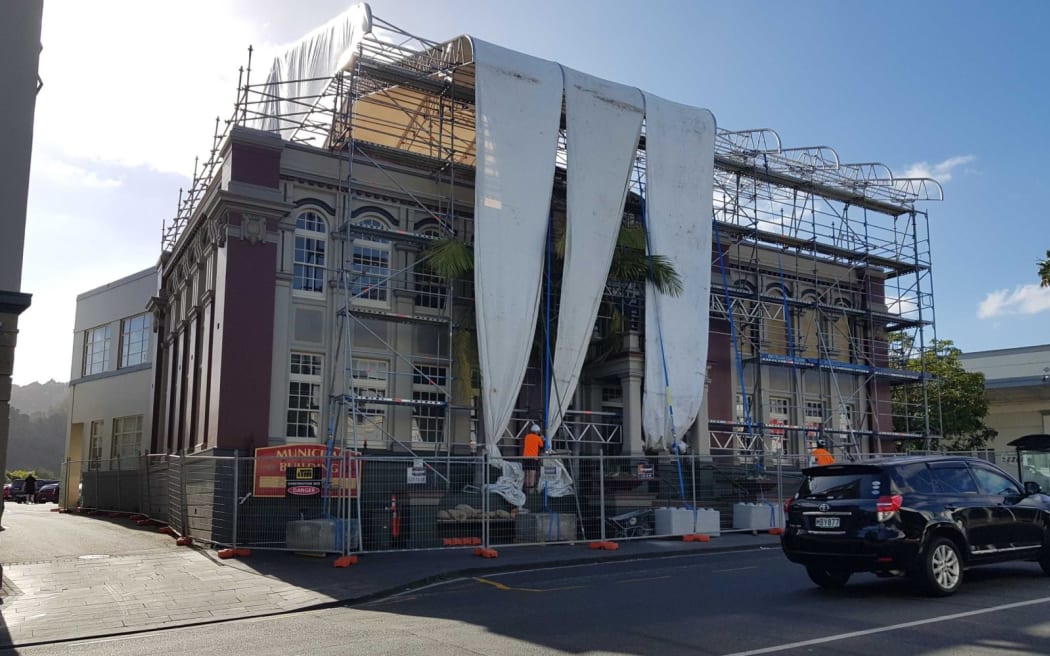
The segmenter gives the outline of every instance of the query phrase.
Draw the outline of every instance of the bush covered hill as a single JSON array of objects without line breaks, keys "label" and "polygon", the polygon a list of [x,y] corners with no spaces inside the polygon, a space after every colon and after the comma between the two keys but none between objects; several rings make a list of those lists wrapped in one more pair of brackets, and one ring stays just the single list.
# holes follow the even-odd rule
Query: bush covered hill
[{"label": "bush covered hill", "polygon": [[24,386],[12,385],[12,392],[9,440],[7,455],[7,470],[26,470],[45,469],[56,473],[60,471],[65,451],[66,432],[68,427],[68,411],[67,402],[69,389],[67,383],[51,380],[45,383],[32,383]]}]

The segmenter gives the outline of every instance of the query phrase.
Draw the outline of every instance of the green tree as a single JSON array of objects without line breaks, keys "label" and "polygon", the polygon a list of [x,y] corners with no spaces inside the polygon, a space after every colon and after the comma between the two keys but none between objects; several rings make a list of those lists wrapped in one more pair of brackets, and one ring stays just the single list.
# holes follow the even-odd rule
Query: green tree
[{"label": "green tree", "polygon": [[[667,258],[657,254],[650,258],[646,252],[646,236],[642,226],[621,224],[608,277],[609,282],[624,284],[641,284],[651,279],[657,290],[667,295],[676,296],[682,292],[681,279]],[[474,328],[474,316],[472,308],[458,308],[453,343],[455,366],[454,378],[457,382],[452,392],[457,403],[465,403],[469,401],[478,356]],[[460,240],[451,237],[431,241],[425,252],[425,266],[434,273],[452,281],[467,280],[473,275],[474,263],[472,248]],[[619,351],[622,344],[622,333],[626,324],[618,307],[609,299],[605,299],[606,309],[611,318],[609,334],[605,335],[596,352],[596,359]],[[556,220],[554,236],[554,286],[559,284],[565,252],[566,237],[564,220]],[[539,340],[543,337],[538,330],[535,338]]]},{"label": "green tree", "polygon": [[1041,287],[1050,287],[1050,249],[1046,251],[1047,258],[1038,262],[1039,266],[1038,273],[1041,280]]},{"label": "green tree", "polygon": [[904,369],[925,373],[927,377],[925,393],[921,382],[897,386],[892,391],[894,430],[900,432],[925,433],[928,420],[929,435],[941,437],[940,447],[947,450],[967,450],[985,447],[999,433],[985,425],[984,420],[988,413],[984,374],[964,371],[960,359],[961,351],[949,340],[935,340],[928,349],[920,352],[911,337],[898,333],[890,336],[891,349]]}]

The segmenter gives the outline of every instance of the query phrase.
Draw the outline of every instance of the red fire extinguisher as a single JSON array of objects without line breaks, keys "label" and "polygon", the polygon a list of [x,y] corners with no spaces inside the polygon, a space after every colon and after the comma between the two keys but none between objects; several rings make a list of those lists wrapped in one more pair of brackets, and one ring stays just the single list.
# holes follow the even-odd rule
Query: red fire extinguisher
[{"label": "red fire extinguisher", "polygon": [[396,494],[392,494],[390,507],[392,514],[391,530],[393,538],[398,538],[400,534],[400,517],[397,508]]}]

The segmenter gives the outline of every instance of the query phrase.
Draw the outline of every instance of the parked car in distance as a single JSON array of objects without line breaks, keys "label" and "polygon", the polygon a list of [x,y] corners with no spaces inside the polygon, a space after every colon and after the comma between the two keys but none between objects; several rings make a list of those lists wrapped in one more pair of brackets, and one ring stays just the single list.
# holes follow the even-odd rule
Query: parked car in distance
[{"label": "parked car in distance", "polygon": [[58,503],[60,491],[60,483],[49,483],[39,488],[36,494],[35,501],[38,503],[45,503],[49,502],[54,503]]},{"label": "parked car in distance", "polygon": [[841,588],[855,572],[872,572],[879,576],[910,576],[927,595],[944,596],[957,592],[968,567],[1013,560],[1036,560],[1050,576],[1050,499],[1034,481],[1022,485],[994,464],[975,458],[940,456],[916,456],[837,464],[806,468],[798,492],[785,503],[786,528],[780,542],[787,559],[804,566],[813,583],[826,588]]},{"label": "parked car in distance", "polygon": [[18,501],[24,485],[24,479],[15,479],[4,484],[4,500]]}]

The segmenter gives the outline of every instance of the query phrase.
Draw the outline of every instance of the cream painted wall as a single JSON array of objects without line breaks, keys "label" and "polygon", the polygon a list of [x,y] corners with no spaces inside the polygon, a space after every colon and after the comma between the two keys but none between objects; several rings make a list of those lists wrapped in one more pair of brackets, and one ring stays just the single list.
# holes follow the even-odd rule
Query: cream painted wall
[{"label": "cream painted wall", "polygon": [[[90,429],[92,421],[102,421],[101,459],[110,459],[113,440],[113,419],[123,417],[141,415],[143,419],[143,432],[140,449],[149,449],[151,433],[149,424],[153,372],[151,362],[122,369],[118,368],[120,354],[121,320],[143,313],[150,298],[156,294],[156,271],[150,268],[81,294],[77,298],[74,340],[71,358],[70,394],[66,457],[71,464],[70,475],[84,468],[78,463],[87,459],[90,442]],[[103,372],[86,377],[82,376],[84,331],[103,325],[111,326],[111,346]],[[152,343],[147,353],[155,353]],[[157,336],[151,333],[151,338],[154,342]]]}]

